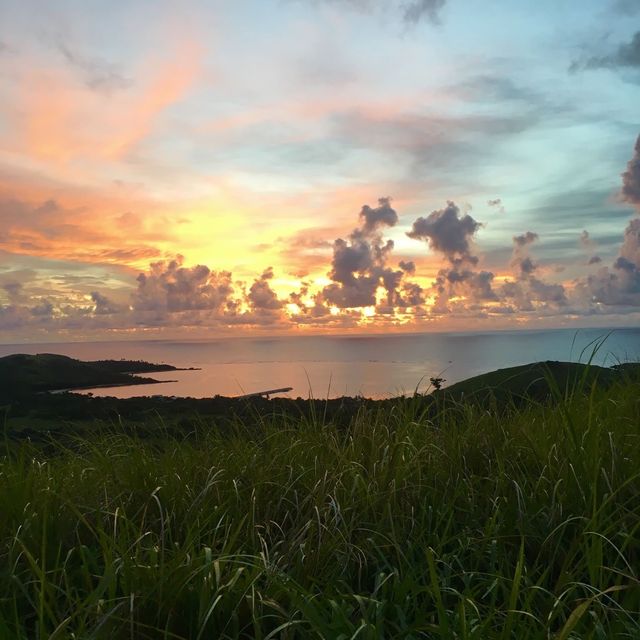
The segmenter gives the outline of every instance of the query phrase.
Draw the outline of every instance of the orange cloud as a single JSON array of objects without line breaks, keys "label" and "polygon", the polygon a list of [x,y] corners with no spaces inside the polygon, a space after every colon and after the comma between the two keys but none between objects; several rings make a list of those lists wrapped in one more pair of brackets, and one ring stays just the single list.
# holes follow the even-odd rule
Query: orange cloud
[{"label": "orange cloud", "polygon": [[165,55],[151,55],[137,65],[131,86],[108,95],[92,90],[78,80],[72,69],[62,63],[30,56],[19,59],[10,81],[11,105],[0,108],[9,122],[8,132],[3,151],[11,157],[12,165],[34,169],[57,178],[93,181],[114,161],[122,158],[153,132],[162,113],[183,98],[194,85],[201,69],[203,51],[195,40],[185,39],[185,43],[170,49]]}]

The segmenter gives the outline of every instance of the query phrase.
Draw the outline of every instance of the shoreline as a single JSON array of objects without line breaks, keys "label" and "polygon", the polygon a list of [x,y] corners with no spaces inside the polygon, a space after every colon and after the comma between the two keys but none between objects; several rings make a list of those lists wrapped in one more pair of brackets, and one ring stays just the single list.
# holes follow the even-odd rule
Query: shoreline
[{"label": "shoreline", "polygon": [[178,382],[177,380],[165,380],[145,379],[140,382],[125,382],[113,384],[108,384],[85,386],[78,386],[70,388],[58,389],[39,392],[43,394],[52,394],[73,393],[77,391],[90,391],[93,389],[104,389],[113,388],[132,387],[150,384],[162,384]]}]

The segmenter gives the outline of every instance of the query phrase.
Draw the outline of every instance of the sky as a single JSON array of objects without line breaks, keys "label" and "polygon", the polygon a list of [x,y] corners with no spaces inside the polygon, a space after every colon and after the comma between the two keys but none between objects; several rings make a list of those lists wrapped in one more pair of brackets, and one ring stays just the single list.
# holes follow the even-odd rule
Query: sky
[{"label": "sky", "polygon": [[538,0],[534,3],[501,0],[183,0],[0,0],[0,342],[339,332],[432,331],[638,325],[640,315],[640,0]]}]

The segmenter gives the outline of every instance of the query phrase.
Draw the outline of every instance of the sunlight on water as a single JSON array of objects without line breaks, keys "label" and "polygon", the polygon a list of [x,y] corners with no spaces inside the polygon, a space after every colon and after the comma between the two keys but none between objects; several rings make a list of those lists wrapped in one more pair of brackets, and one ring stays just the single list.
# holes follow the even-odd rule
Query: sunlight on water
[{"label": "sunlight on water", "polygon": [[[198,371],[159,372],[151,375],[154,379],[172,381],[157,385],[95,389],[93,394],[126,397],[157,394],[198,397],[221,395],[231,396],[282,387],[293,387],[291,397],[335,397],[345,395],[381,398],[428,390],[430,377],[440,375],[450,383],[494,369],[543,360],[587,360],[593,349],[592,342],[608,335],[609,331],[589,329],[504,332],[477,334],[423,334],[380,336],[336,336],[221,339],[207,342],[151,341],[42,344],[0,346],[0,356],[15,353],[58,353],[85,360],[126,358],[168,363],[181,367],[200,367]],[[613,364],[619,361],[640,361],[640,329],[616,329],[608,337],[594,359],[599,364]]]}]

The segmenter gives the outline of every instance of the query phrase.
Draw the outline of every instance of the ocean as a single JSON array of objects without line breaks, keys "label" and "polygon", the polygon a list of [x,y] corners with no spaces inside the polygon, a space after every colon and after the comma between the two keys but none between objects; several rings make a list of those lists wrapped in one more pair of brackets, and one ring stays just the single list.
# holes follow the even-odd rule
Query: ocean
[{"label": "ocean", "polygon": [[153,378],[169,381],[163,384],[97,389],[92,391],[93,395],[124,397],[159,395],[192,397],[231,396],[284,387],[293,387],[293,391],[282,395],[319,398],[360,395],[372,398],[383,398],[427,390],[431,376],[445,377],[446,385],[490,370],[544,360],[588,361],[596,343],[605,340],[592,361],[598,364],[610,365],[619,362],[640,360],[640,328],[619,329],[581,329],[507,331],[480,333],[441,333],[329,336],[243,337],[196,341],[158,340],[0,345],[0,356],[16,353],[57,353],[85,360],[108,359],[140,359],[157,363],[167,363],[180,367],[197,367],[201,370],[154,373]]}]

